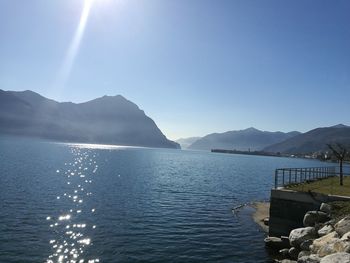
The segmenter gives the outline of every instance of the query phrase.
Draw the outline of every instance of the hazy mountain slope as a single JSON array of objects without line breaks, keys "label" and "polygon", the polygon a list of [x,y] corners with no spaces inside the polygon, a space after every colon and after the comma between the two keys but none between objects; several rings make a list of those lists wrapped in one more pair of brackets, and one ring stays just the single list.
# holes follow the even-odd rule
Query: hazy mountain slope
[{"label": "hazy mountain slope", "polygon": [[321,128],[317,128],[284,141],[267,147],[263,150],[270,152],[293,153],[291,154],[302,153],[306,153],[315,152],[321,150],[328,150],[327,144],[340,143],[346,145],[350,145],[350,127],[341,124],[336,126]]},{"label": "hazy mountain slope", "polygon": [[63,141],[116,144],[155,147],[179,148],[178,144],[167,139],[162,133],[151,118],[145,115],[143,111],[139,109],[137,105],[127,100],[121,96],[107,96],[83,103],[78,104],[66,102],[61,103],[51,100],[31,91],[18,92],[4,91],[0,90],[0,133],[12,134],[38,137]]},{"label": "hazy mountain slope", "polygon": [[215,133],[207,135],[193,143],[188,149],[209,150],[213,149],[242,150],[261,150],[266,146],[280,142],[288,138],[290,138],[300,133],[297,132],[284,133],[282,132],[275,132],[261,131],[254,128],[248,128],[248,129],[236,131],[230,131],[223,133]]},{"label": "hazy mountain slope", "polygon": [[192,144],[196,141],[200,139],[202,137],[191,137],[187,138],[181,138],[175,141],[178,143],[179,143],[182,149],[186,149]]}]

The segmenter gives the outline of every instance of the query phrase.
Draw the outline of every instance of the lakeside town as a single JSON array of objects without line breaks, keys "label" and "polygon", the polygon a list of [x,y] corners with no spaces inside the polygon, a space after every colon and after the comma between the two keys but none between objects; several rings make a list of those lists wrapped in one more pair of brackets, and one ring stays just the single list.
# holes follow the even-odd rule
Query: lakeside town
[{"label": "lakeside town", "polygon": [[[336,155],[331,151],[318,151],[311,153],[290,154],[277,152],[278,153],[272,153],[261,151],[250,151],[248,148],[248,151],[231,150],[213,149],[212,148],[211,152],[218,153],[236,154],[251,155],[265,156],[282,157],[299,158],[312,159],[316,159],[322,161],[334,162],[338,162],[338,159]],[[344,162],[350,162],[350,157],[346,156],[348,157],[345,157]]]}]

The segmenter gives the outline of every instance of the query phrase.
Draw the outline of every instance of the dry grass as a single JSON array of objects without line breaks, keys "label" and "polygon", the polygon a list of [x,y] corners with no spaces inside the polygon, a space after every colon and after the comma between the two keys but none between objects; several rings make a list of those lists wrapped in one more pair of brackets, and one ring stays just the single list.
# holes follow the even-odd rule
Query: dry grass
[{"label": "dry grass", "polygon": [[335,220],[339,220],[346,216],[349,216],[350,214],[350,202],[348,201],[334,201],[336,202],[331,202],[329,203],[332,207],[331,217],[335,219]]},{"label": "dry grass", "polygon": [[292,185],[285,187],[288,189],[296,191],[309,192],[309,191],[314,192],[325,194],[337,195],[346,196],[350,196],[350,176],[344,176],[343,186],[339,186],[339,177],[333,177],[316,181],[311,182],[307,182],[300,184],[296,185]]}]

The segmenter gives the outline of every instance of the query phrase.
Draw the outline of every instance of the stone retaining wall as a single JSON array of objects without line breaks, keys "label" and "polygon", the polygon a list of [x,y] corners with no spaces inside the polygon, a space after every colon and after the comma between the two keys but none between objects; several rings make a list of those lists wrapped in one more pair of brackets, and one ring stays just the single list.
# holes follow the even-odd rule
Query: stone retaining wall
[{"label": "stone retaining wall", "polygon": [[291,230],[303,226],[303,219],[306,212],[312,210],[317,210],[321,203],[325,203],[335,201],[350,201],[349,197],[338,196],[304,192],[298,192],[285,189],[281,188],[282,189],[272,189],[271,192],[270,206],[269,229],[269,236],[273,236],[277,237],[282,236],[288,236]]}]

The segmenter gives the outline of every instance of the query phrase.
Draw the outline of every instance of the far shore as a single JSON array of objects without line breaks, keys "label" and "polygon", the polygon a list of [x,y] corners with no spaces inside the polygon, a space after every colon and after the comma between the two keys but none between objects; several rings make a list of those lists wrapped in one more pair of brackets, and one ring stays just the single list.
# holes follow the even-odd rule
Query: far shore
[{"label": "far shore", "polygon": [[270,203],[268,202],[255,202],[251,204],[251,207],[255,209],[255,211],[252,216],[254,221],[266,232],[270,231],[268,226],[264,224],[264,219],[268,218],[269,216]]}]

